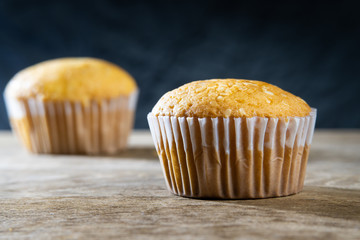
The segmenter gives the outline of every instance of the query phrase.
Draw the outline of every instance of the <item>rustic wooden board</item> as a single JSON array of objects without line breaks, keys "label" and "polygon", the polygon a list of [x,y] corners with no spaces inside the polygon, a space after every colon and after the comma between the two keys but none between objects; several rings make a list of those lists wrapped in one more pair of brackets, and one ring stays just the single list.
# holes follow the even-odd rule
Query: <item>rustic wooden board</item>
[{"label": "rustic wooden board", "polygon": [[102,239],[120,238],[139,239],[188,239],[192,238],[201,239],[231,238],[260,239],[360,239],[360,130],[334,131],[323,131],[316,131],[310,156],[304,192],[288,197],[257,200],[240,200],[222,201],[189,199],[172,195],[166,189],[159,163],[148,132],[135,132],[131,138],[129,150],[115,157],[60,156],[42,155],[32,155],[25,152],[9,132],[0,132],[0,239],[14,238],[19,239],[57,239],[87,239],[91,238]]}]

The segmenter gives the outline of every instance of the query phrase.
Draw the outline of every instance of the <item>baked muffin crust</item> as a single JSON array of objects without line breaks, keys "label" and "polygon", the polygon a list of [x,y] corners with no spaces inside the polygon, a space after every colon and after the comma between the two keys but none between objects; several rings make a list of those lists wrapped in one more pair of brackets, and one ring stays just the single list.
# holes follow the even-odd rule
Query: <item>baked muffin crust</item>
[{"label": "baked muffin crust", "polygon": [[273,85],[260,81],[239,79],[213,79],[211,80],[195,81],[184,85],[165,94],[157,103],[152,110],[152,114],[156,116],[196,117],[246,117],[246,118],[258,116],[259,117],[303,117],[310,114],[311,109],[305,101],[298,97]]},{"label": "baked muffin crust", "polygon": [[35,97],[44,100],[62,100],[87,102],[93,99],[100,99],[116,97],[124,95],[128,96],[137,89],[135,81],[130,74],[121,68],[109,62],[103,60],[92,58],[61,58],[47,61],[34,65],[23,70],[18,73],[11,79],[6,88],[5,94],[19,99],[26,98],[31,98]]}]

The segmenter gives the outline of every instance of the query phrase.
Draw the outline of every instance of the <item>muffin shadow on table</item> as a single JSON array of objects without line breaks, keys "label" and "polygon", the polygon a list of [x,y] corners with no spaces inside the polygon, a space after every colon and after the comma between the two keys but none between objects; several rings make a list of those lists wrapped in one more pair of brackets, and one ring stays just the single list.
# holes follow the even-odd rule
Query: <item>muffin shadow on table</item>
[{"label": "muffin shadow on table", "polygon": [[359,206],[360,190],[344,189],[330,187],[310,186],[305,186],[303,190],[298,194],[294,194],[287,197],[275,198],[269,198],[261,200],[257,199],[256,200],[248,199],[245,201],[235,201],[237,200],[225,201],[229,204],[262,207],[268,209],[288,211],[290,210],[296,213],[314,215],[318,216],[360,221],[360,210]]},{"label": "muffin shadow on table", "polygon": [[[77,157],[77,159],[91,160],[92,159],[97,161],[97,160],[101,161],[103,159],[111,159],[115,161],[127,160],[131,159],[136,160],[141,160],[158,161],[158,156],[154,147],[126,147],[126,148],[116,153],[106,154],[102,153],[86,155],[81,153],[75,154],[40,154],[37,156],[42,157],[52,156],[55,157]],[[67,158],[62,158],[65,159]]]},{"label": "muffin shadow on table", "polygon": [[158,157],[155,149],[153,148],[155,147],[127,147],[127,148],[120,152],[114,155],[109,155],[108,157],[119,159],[133,159],[152,160],[158,160]]}]

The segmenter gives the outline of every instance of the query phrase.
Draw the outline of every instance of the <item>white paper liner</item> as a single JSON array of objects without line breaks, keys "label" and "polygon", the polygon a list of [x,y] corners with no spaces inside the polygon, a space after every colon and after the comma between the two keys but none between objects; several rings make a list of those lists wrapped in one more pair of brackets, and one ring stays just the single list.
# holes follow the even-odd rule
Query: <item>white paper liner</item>
[{"label": "white paper liner", "polygon": [[11,125],[14,131],[29,150],[36,153],[80,154],[113,154],[125,148],[133,125],[134,113],[138,95],[138,90],[129,96],[108,99],[100,101],[92,101],[87,106],[80,102],[62,101],[44,101],[34,98],[24,100],[20,100],[5,96],[5,100]]},{"label": "white paper liner", "polygon": [[204,118],[182,117],[156,116],[148,113],[148,120],[154,143],[160,159],[167,186],[172,193],[186,197],[203,198],[239,199],[248,198],[262,198],[291,195],[302,190],[304,181],[309,150],[313,135],[316,118],[316,109],[312,109],[311,115],[304,117],[274,118],[263,118],[259,117],[247,118]]}]

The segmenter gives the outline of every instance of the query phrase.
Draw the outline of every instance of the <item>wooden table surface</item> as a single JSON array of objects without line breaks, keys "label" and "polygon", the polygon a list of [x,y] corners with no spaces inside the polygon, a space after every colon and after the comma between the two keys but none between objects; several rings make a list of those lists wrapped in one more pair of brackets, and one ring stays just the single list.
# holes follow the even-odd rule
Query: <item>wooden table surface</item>
[{"label": "wooden table surface", "polygon": [[299,194],[287,197],[256,200],[230,200],[224,201],[188,199],[172,195],[167,191],[149,131],[137,131],[132,134],[128,150],[115,157],[102,157],[51,155],[32,155],[24,151],[10,132],[0,132],[0,239],[122,239],[220,239],[224,238],[263,239],[360,239],[360,130],[316,130],[310,155],[304,191]]}]

